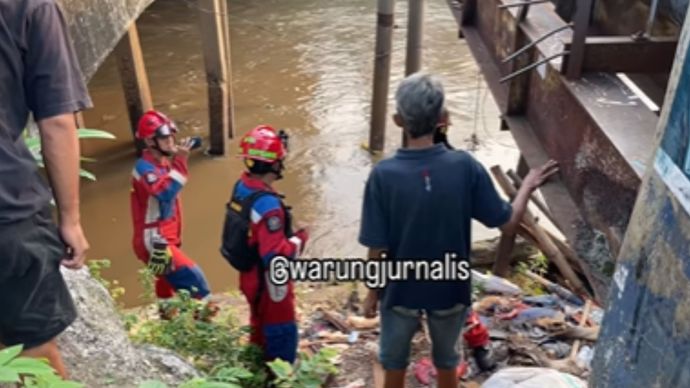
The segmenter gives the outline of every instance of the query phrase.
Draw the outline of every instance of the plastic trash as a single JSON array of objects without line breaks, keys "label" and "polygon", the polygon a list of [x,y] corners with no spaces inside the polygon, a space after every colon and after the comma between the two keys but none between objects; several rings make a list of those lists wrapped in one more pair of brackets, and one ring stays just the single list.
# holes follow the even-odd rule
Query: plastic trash
[{"label": "plastic trash", "polygon": [[355,343],[359,337],[359,331],[354,330],[350,332],[350,333],[348,336],[348,342],[351,344]]},{"label": "plastic trash", "polygon": [[553,369],[546,368],[526,367],[515,367],[503,369],[494,374],[486,381],[481,386],[481,388],[577,388],[587,388],[586,382],[579,378],[570,374],[560,372]]},{"label": "plastic trash", "polygon": [[[432,361],[428,357],[424,357],[418,361],[414,364],[413,370],[415,377],[419,383],[425,386],[429,386],[431,384],[432,380],[436,378],[437,372],[434,366]],[[465,361],[461,361],[457,367],[456,372],[458,379],[460,379],[466,376],[469,370],[469,364]]]},{"label": "plastic trash", "polygon": [[419,360],[414,366],[414,374],[418,382],[426,386],[431,383],[432,379],[436,377],[436,371],[430,359],[426,357]]},{"label": "plastic trash", "polygon": [[555,309],[538,307],[531,307],[533,308],[528,308],[521,311],[514,320],[517,323],[521,323],[535,320],[541,318],[554,318],[561,313]]},{"label": "plastic trash", "polygon": [[591,369],[591,362],[594,355],[594,349],[588,346],[583,346],[580,350],[577,356],[577,364],[582,368]]},{"label": "plastic trash", "polygon": [[604,310],[600,307],[592,306],[589,316],[589,317],[592,321],[598,325],[602,324],[604,314]]},{"label": "plastic trash", "polygon": [[350,383],[346,386],[343,388],[365,388],[366,386],[366,381],[365,383],[364,379],[361,378],[351,383]]},{"label": "plastic trash", "polygon": [[545,351],[550,358],[555,359],[562,359],[566,357],[570,354],[572,346],[565,342],[555,341],[552,341],[541,344],[541,348]]},{"label": "plastic trash", "polygon": [[522,292],[521,288],[509,281],[500,277],[493,275],[489,275],[481,273],[475,270],[472,270],[472,281],[480,286],[485,293],[497,293],[509,295],[520,295]]},{"label": "plastic trash", "polygon": [[561,300],[555,295],[540,295],[538,296],[527,296],[522,299],[524,303],[531,306],[540,307],[545,307],[556,308],[560,306]]}]

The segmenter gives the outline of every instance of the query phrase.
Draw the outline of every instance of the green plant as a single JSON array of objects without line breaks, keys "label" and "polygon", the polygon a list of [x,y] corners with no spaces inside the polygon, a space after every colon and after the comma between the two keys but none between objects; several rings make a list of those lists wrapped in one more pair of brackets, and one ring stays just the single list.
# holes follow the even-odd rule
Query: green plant
[{"label": "green plant", "polygon": [[20,357],[23,347],[22,345],[16,345],[0,351],[0,383],[21,383],[24,387],[31,388],[79,388],[84,385],[74,382],[63,380],[46,361],[40,359]]},{"label": "green plant", "polygon": [[545,275],[548,270],[548,266],[549,262],[544,254],[540,253],[529,258],[528,261],[519,262],[517,266],[517,271],[523,275],[527,271],[535,273],[541,276]]},{"label": "green plant", "polygon": [[212,320],[198,319],[204,313],[205,303],[192,298],[187,291],[181,290],[162,307],[171,313],[172,317],[168,320],[153,320],[145,321],[130,334],[135,342],[154,344],[174,351],[191,360],[198,369],[217,379],[225,379],[221,382],[239,384],[243,387],[261,387],[265,385],[267,378],[261,351],[252,345],[242,343],[242,339],[249,331],[248,327],[237,325],[232,316],[219,317]]},{"label": "green plant", "polygon": [[473,301],[478,299],[484,292],[484,288],[482,284],[478,282],[472,282],[471,285],[472,289],[471,292],[471,296]]},{"label": "green plant", "polygon": [[[197,379],[184,383],[178,387],[180,388],[242,388],[241,385],[218,382],[208,380],[203,378]],[[168,388],[168,385],[161,382],[155,380],[151,380],[140,384],[138,388]]]},{"label": "green plant", "polygon": [[[41,142],[40,136],[31,133],[25,129],[24,136],[25,143],[35,159],[40,168],[44,168],[44,164],[43,160]],[[113,134],[101,130],[81,128],[77,130],[77,135],[79,139],[114,139],[116,138]],[[81,169],[80,172],[81,177],[94,181],[96,180],[95,175],[85,169]],[[94,162],[95,160],[90,158],[82,157],[79,159],[83,162]]]},{"label": "green plant", "polygon": [[334,360],[337,355],[337,350],[330,348],[323,348],[311,358],[302,352],[295,368],[289,363],[280,359],[267,363],[276,377],[274,381],[276,388],[322,388],[327,377],[337,372],[337,369],[334,364]]},{"label": "green plant", "polygon": [[87,266],[92,277],[103,285],[108,291],[113,299],[113,300],[117,301],[125,294],[125,290],[116,279],[111,281],[106,279],[102,276],[102,270],[110,268],[111,264],[110,260],[106,259],[102,259],[100,260],[91,260],[87,261]]},{"label": "green plant", "polygon": [[524,274],[528,271],[544,276],[548,271],[548,267],[549,263],[547,258],[541,253],[540,253],[531,257],[527,261],[519,262],[516,268],[518,276],[512,279],[517,285],[521,287],[526,294],[533,295],[543,295],[545,291],[542,285],[532,280]]},{"label": "green plant", "polygon": [[138,278],[139,282],[142,286],[143,290],[139,297],[140,300],[145,303],[149,303],[155,300],[155,283],[156,279],[154,275],[149,271],[147,267],[143,267],[138,270]]}]

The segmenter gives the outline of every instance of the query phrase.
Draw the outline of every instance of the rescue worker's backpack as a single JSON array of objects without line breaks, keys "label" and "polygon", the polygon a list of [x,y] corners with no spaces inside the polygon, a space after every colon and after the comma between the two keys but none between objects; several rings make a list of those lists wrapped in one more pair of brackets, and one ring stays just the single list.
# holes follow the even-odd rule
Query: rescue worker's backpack
[{"label": "rescue worker's backpack", "polygon": [[[249,246],[250,224],[250,212],[255,202],[260,198],[265,195],[279,196],[279,194],[267,191],[255,191],[239,202],[236,198],[237,183],[233,190],[230,200],[226,205],[226,213],[222,236],[221,253],[225,259],[229,262],[232,267],[241,272],[248,272],[256,265],[262,262],[257,245]],[[285,217],[285,231],[287,236],[292,235],[291,226],[291,217],[289,209],[280,201],[284,211]]]}]

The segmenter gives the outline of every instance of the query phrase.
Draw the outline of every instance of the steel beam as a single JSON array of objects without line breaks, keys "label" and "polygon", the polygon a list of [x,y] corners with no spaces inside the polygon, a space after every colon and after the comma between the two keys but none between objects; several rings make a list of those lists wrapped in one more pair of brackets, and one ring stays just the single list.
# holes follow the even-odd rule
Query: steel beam
[{"label": "steel beam", "polygon": [[582,64],[584,60],[585,50],[585,41],[589,29],[593,0],[581,0],[577,2],[575,14],[574,27],[574,33],[570,49],[570,55],[567,62],[567,67],[565,73],[569,79],[576,79],[580,77],[582,73]]},{"label": "steel beam", "polygon": [[[567,25],[555,12],[552,4],[533,4],[524,22],[518,24],[519,9],[499,9],[502,4],[515,3],[507,0],[483,0],[476,3],[474,16],[460,25],[464,36],[514,137],[529,166],[535,167],[549,158],[557,159],[561,168],[560,183],[542,191],[558,222],[558,226],[584,261],[588,278],[598,296],[605,295],[623,234],[626,228],[645,166],[658,117],[651,111],[613,74],[584,72],[577,80],[568,80],[562,71],[564,60],[552,60],[522,75],[527,82],[528,96],[517,106],[510,103],[517,89],[511,90],[511,83],[501,84],[500,79],[512,71],[512,64],[502,62],[520,46],[515,44],[520,33],[526,38],[525,45],[535,41],[557,28]],[[573,41],[573,32],[568,28],[535,44],[535,62],[566,50],[565,43]],[[585,50],[583,57],[583,70],[587,63]]]},{"label": "steel beam", "polygon": [[[676,37],[643,39],[636,40],[631,37],[621,36],[605,36],[600,37],[588,37],[585,42],[584,54],[581,66],[582,72],[641,73],[669,73],[673,63],[678,42]],[[565,50],[571,51],[572,43],[566,43]],[[565,63],[570,63],[567,59]]]}]

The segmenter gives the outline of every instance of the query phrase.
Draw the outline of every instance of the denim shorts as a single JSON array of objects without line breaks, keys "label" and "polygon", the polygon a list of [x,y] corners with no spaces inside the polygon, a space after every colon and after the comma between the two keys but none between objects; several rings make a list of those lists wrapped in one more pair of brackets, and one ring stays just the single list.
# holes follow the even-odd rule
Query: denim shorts
[{"label": "denim shorts", "polygon": [[[406,369],[409,361],[411,341],[417,330],[421,329],[420,320],[423,310],[410,309],[398,306],[394,306],[393,308],[380,308],[381,320],[380,350],[379,357],[383,368],[387,370],[399,370]],[[466,306],[460,304],[449,309],[443,310],[426,310],[427,322],[432,343],[432,357],[434,366],[438,369],[455,369],[459,363],[460,355],[456,347],[456,343],[465,324],[466,317],[469,310]]]}]

